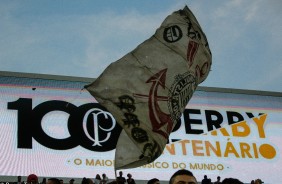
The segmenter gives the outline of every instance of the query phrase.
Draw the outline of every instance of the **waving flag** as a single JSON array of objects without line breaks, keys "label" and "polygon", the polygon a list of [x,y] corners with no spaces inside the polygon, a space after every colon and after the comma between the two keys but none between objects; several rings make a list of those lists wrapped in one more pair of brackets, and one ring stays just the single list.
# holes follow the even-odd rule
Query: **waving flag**
[{"label": "waving flag", "polygon": [[187,6],[182,10],[176,11],[166,18],[153,36],[141,44],[131,52],[127,54],[119,60],[109,65],[101,75],[91,84],[85,87],[95,98],[103,106],[112,114],[123,130],[117,143],[115,157],[115,169],[122,169],[138,167],[152,162],[160,156],[168,140],[170,133],[180,117],[199,83],[205,80],[210,70],[211,64],[211,54],[206,37],[195,17]]}]

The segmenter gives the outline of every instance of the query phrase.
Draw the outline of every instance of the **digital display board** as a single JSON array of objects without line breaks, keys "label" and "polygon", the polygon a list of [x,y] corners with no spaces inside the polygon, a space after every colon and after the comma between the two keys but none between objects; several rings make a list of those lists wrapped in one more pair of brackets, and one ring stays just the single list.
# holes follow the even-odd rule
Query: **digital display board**
[{"label": "digital display board", "polygon": [[[80,82],[61,80],[5,76],[1,76],[0,81],[0,163],[0,176],[25,176],[35,172],[38,176],[55,177],[88,177],[93,178],[97,174],[105,173],[110,178],[115,178],[114,163],[115,145],[121,132],[121,128],[110,113],[95,101],[93,97],[85,90],[80,90],[89,82]],[[217,176],[238,178],[242,181],[247,183],[256,178],[260,178],[266,183],[279,183],[281,179],[282,165],[281,153],[282,145],[282,99],[281,95],[274,96],[212,91],[197,90],[187,106],[181,118],[171,134],[163,154],[154,162],[138,168],[123,170],[124,174],[131,173],[136,180],[148,180],[155,177],[167,181],[176,170],[185,168],[192,171],[199,182],[205,174],[215,182]]]}]

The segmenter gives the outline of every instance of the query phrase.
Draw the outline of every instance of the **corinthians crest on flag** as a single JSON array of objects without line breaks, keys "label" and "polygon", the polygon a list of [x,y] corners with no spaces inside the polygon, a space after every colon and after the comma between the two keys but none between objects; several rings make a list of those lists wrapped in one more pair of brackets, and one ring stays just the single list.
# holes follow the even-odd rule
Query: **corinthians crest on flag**
[{"label": "corinthians crest on flag", "polygon": [[191,98],[198,84],[205,80],[210,70],[211,64],[211,54],[207,39],[198,22],[192,13],[186,5],[184,9],[174,12],[165,19],[152,37],[145,41],[132,51],[117,61],[110,64],[100,76],[91,84],[85,87],[95,99],[109,111],[123,129],[116,146],[115,161],[115,169],[135,168],[152,162],[159,157],[164,149],[173,128],[182,114],[188,102]]}]

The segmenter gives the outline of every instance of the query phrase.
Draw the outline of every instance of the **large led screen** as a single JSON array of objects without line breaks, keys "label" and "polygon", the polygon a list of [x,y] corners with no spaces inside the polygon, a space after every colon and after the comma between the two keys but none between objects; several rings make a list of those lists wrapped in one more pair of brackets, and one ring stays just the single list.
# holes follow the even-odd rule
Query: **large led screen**
[{"label": "large led screen", "polygon": [[[85,90],[81,90],[87,82],[71,82],[73,81],[17,77],[0,77],[0,176],[22,176],[34,173],[39,176],[54,177],[88,177],[92,178],[97,174],[105,173],[111,178],[115,177],[113,164],[114,160],[115,145],[120,134],[121,128],[110,113],[95,101],[93,97]],[[192,171],[200,182],[205,174],[215,182],[217,176],[238,178],[244,182],[249,183],[252,179],[260,178],[266,183],[279,183],[281,179],[282,165],[281,153],[282,145],[282,96],[257,95],[238,93],[201,91],[197,90],[194,94],[181,118],[171,134],[167,145],[162,155],[153,163],[134,169],[123,170],[124,174],[131,173],[136,180],[146,180],[156,177],[162,180],[168,180],[176,170],[185,168]]]}]

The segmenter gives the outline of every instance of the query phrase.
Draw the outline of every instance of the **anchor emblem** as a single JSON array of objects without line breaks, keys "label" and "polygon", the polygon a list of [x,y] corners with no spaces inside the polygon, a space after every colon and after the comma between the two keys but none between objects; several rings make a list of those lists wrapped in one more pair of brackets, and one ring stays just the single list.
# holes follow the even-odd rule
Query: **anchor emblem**
[{"label": "anchor emblem", "polygon": [[[149,99],[148,103],[149,111],[149,116],[151,123],[153,132],[155,132],[161,135],[165,138],[168,138],[173,126],[173,122],[169,114],[162,112],[162,111],[158,103],[158,101],[168,101],[168,97],[160,96],[158,96],[158,88],[160,87],[165,88],[165,84],[166,76],[167,69],[163,69],[149,78],[146,82],[147,83],[152,83],[152,85],[149,92],[149,95],[136,94],[133,96],[140,97],[145,97]],[[164,130],[161,128],[165,127]]]}]

